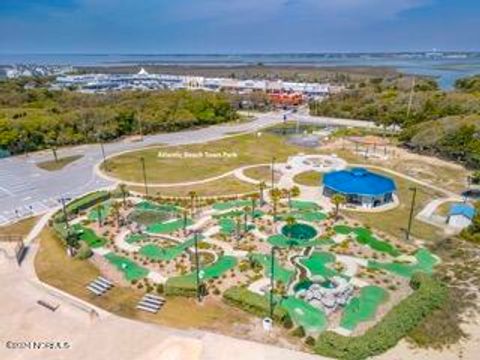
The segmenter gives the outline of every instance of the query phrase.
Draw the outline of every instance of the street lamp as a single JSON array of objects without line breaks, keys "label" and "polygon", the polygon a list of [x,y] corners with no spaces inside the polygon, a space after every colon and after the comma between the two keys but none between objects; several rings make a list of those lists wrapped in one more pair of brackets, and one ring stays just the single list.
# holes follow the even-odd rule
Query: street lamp
[{"label": "street lamp", "polygon": [[68,233],[70,229],[70,228],[68,220],[68,216],[66,208],[66,202],[70,201],[72,199],[68,198],[62,197],[58,200],[60,202],[62,206],[62,210],[64,215],[64,220],[67,231]]},{"label": "street lamp", "polygon": [[279,249],[276,245],[271,248],[271,271],[270,296],[270,319],[274,320],[273,319],[274,305],[274,300],[273,296],[274,290],[274,283],[275,285],[274,277],[275,271],[274,273],[275,261],[275,252]]},{"label": "street lamp", "polygon": [[106,172],[107,170],[108,172],[108,165],[107,163],[105,150],[104,146],[103,141],[100,140],[100,144],[103,160]]},{"label": "street lamp", "polygon": [[271,177],[272,191],[274,188],[274,173],[275,159],[276,161],[275,157],[272,157],[271,173]]},{"label": "street lamp", "polygon": [[198,237],[199,231],[197,230],[195,231],[194,232],[194,246],[195,252],[196,272],[196,290],[198,302],[201,302],[202,298],[201,299],[200,284],[200,268],[198,252]]},{"label": "street lamp", "polygon": [[411,191],[412,191],[412,195],[411,206],[410,210],[408,226],[406,236],[406,240],[408,241],[410,240],[411,228],[413,220],[414,211],[416,198],[417,190],[417,188],[416,187],[412,187],[408,189]]},{"label": "street lamp", "polygon": [[141,157],[140,159],[142,167],[143,176],[145,192],[145,195],[148,196],[148,190],[147,179],[146,168],[145,161],[144,157]]}]

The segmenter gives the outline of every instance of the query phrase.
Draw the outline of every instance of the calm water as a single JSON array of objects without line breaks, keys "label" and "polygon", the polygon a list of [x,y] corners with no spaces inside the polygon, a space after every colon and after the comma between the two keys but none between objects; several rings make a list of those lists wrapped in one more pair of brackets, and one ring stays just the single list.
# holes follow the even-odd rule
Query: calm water
[{"label": "calm water", "polygon": [[248,65],[261,63],[267,65],[290,65],[323,67],[328,66],[383,66],[392,67],[404,73],[434,76],[442,88],[448,89],[452,87],[456,79],[475,74],[480,74],[480,53],[469,53],[455,54],[451,53],[427,55],[418,53],[400,54],[366,54],[272,54],[190,55],[173,54],[169,55],[147,54],[106,54],[102,55],[94,54],[0,54],[0,65],[7,65],[24,63],[47,64],[57,64],[79,66],[102,66],[146,64],[169,65],[182,65],[229,66]]}]

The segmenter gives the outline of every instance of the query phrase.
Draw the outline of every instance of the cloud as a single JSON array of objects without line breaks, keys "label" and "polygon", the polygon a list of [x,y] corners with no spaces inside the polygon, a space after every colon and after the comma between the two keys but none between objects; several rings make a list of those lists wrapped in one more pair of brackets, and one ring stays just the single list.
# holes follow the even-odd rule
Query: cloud
[{"label": "cloud", "polygon": [[192,20],[204,18],[222,20],[223,23],[256,20],[267,20],[278,17],[301,16],[322,19],[330,19],[335,17],[354,18],[358,20],[384,20],[394,17],[403,12],[429,4],[431,0],[201,0],[175,0],[176,7],[172,7],[163,15],[180,20]]}]

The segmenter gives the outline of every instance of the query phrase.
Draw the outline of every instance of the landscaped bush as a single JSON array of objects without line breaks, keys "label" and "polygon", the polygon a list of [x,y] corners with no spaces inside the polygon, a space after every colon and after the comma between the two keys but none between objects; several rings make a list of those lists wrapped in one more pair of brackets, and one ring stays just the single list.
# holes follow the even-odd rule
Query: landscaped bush
[{"label": "landscaped bush", "polygon": [[[190,277],[184,277],[178,276],[180,277],[173,277],[168,279],[165,285],[165,295],[172,296],[194,297],[197,296],[197,289],[195,280],[191,281]],[[205,288],[203,284],[201,284],[201,293],[205,296]]]},{"label": "landscaped bush", "polygon": [[[95,205],[103,202],[109,199],[111,195],[106,191],[99,191],[97,192],[91,193],[84,196],[71,202],[66,206],[66,210],[68,214],[77,214],[83,210],[85,210]],[[61,223],[65,221],[62,209],[55,214],[54,218],[54,222]]]},{"label": "landscaped bush", "polygon": [[446,300],[448,295],[448,290],[441,283],[424,273],[416,273],[411,277],[410,285],[415,291],[392,309],[383,319],[361,336],[353,337],[349,337],[328,331],[319,336],[316,343],[315,348],[316,353],[325,356],[349,360],[358,360],[367,358],[384,352],[394,346],[414,328],[430,313],[434,310],[440,308]]},{"label": "landscaped bush", "polygon": [[[229,304],[260,317],[268,316],[270,311],[270,305],[267,297],[254,293],[243,287],[233,287],[226,290],[223,295],[224,300]],[[273,313],[274,320],[285,322],[287,317],[289,317],[288,312],[282,306],[276,306]]]},{"label": "landscaped bush", "polygon": [[90,258],[93,254],[92,250],[91,249],[88,244],[84,241],[80,241],[79,244],[79,248],[76,255],[76,258],[83,260]]}]

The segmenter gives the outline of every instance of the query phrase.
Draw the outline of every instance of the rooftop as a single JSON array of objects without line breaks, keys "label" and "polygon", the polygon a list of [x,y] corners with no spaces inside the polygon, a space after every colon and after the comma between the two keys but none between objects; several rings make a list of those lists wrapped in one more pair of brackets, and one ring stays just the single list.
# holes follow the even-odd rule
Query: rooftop
[{"label": "rooftop", "polygon": [[464,216],[469,219],[473,219],[475,215],[475,208],[472,206],[468,204],[460,203],[456,203],[451,205],[449,212],[449,216],[461,215]]},{"label": "rooftop", "polygon": [[385,176],[371,172],[364,168],[353,168],[353,169],[330,172],[324,176],[324,185],[333,190],[340,193],[350,195],[355,195],[376,196],[394,192],[396,190],[396,186],[393,180]]}]

